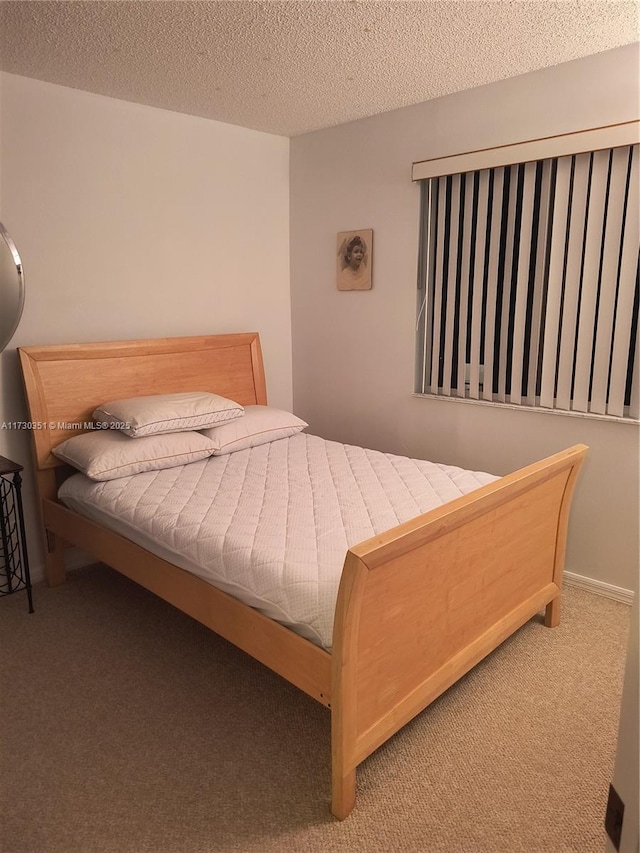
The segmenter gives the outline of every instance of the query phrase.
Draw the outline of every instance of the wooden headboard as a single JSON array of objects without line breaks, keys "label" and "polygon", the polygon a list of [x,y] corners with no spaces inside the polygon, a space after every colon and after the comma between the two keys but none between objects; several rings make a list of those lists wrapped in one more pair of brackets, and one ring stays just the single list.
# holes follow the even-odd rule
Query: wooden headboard
[{"label": "wooden headboard", "polygon": [[33,434],[37,470],[54,468],[63,464],[51,454],[51,449],[69,437],[89,431],[93,411],[98,405],[112,400],[151,394],[174,393],[184,391],[209,391],[234,400],[243,405],[267,404],[266,387],[259,336],[256,332],[220,335],[83,344],[57,345],[19,348],[29,413]]}]

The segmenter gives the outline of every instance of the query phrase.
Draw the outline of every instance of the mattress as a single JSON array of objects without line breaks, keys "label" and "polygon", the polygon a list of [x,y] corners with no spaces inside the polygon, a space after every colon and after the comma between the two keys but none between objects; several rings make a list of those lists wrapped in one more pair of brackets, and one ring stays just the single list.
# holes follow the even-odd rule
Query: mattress
[{"label": "mattress", "polygon": [[345,553],[351,546],[497,479],[492,475],[328,441],[314,435],[300,434],[251,448],[173,468],[139,474],[105,482],[95,482],[77,473],[63,483],[58,496],[66,506],[121,534],[164,559],[192,573],[326,649],[331,650],[334,612]]}]

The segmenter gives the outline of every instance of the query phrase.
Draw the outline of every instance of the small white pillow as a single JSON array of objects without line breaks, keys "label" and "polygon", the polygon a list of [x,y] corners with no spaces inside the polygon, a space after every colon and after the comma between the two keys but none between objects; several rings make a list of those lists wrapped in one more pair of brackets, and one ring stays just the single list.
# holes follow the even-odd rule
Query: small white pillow
[{"label": "small white pillow", "polygon": [[212,442],[199,432],[183,432],[144,437],[134,440],[118,431],[109,429],[101,429],[69,438],[53,449],[52,453],[58,458],[76,468],[90,478],[99,481],[111,480],[141,472],[175,467],[207,458],[215,448]]},{"label": "small white pillow", "polygon": [[242,406],[234,401],[209,392],[187,392],[181,393],[143,396],[112,401],[101,405],[93,413],[93,418],[98,424],[120,430],[129,436],[133,437],[202,429],[243,415],[244,410]]},{"label": "small white pillow", "polygon": [[288,437],[306,428],[308,424],[289,412],[268,406],[254,405],[245,407],[243,417],[225,424],[201,431],[203,435],[211,439],[215,448],[212,455],[217,456],[256,446],[279,439]]}]

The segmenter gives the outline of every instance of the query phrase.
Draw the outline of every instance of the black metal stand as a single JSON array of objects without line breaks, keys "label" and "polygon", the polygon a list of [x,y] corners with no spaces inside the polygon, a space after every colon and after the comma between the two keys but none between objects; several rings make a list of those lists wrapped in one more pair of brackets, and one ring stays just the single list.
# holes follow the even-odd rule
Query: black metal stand
[{"label": "black metal stand", "polygon": [[1,538],[0,557],[0,596],[8,595],[26,588],[30,613],[34,613],[25,531],[21,490],[22,478],[20,472],[24,470],[22,466],[0,455],[0,534]]}]

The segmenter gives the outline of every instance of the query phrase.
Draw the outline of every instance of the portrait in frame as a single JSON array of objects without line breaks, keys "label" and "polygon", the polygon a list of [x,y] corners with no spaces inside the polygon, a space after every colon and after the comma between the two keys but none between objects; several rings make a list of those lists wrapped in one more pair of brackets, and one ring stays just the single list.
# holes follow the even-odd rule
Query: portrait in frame
[{"label": "portrait in frame", "polygon": [[373,233],[372,229],[358,229],[360,230],[341,232],[337,234],[337,290],[369,290],[372,286],[372,245]]}]

